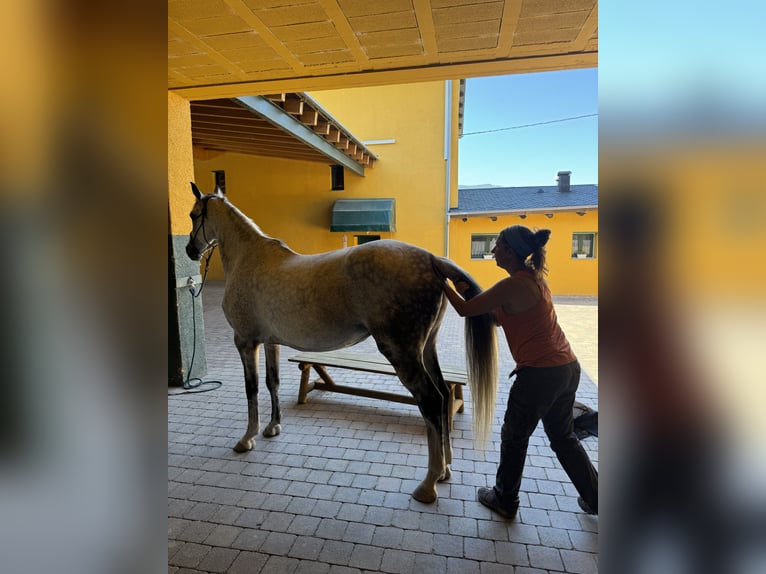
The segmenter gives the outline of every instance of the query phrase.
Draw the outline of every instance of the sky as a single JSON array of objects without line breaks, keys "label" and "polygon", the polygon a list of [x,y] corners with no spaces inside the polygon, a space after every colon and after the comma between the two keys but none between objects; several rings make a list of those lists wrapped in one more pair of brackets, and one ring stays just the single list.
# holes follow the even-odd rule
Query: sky
[{"label": "sky", "polygon": [[[488,184],[506,186],[529,186],[556,185],[557,171],[572,171],[571,184],[598,184],[598,106],[598,73],[595,69],[587,69],[476,78],[468,78],[466,84],[463,134],[458,143],[458,182],[459,186]],[[573,120],[526,127],[516,127],[579,116],[592,116]],[[472,133],[503,128],[516,128],[492,133]]]}]

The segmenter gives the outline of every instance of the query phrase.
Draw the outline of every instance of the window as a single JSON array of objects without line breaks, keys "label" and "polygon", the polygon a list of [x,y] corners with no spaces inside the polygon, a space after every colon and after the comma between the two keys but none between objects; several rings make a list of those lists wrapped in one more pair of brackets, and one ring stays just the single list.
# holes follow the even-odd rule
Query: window
[{"label": "window", "polygon": [[361,245],[365,243],[377,240],[380,240],[380,235],[355,235],[356,239],[357,245]]},{"label": "window", "polygon": [[473,234],[471,238],[471,259],[493,259],[493,256],[491,252],[496,242],[498,234]]},{"label": "window", "polygon": [[225,194],[226,190],[225,171],[223,170],[213,170],[215,178],[215,183],[216,187],[221,189],[221,192]]},{"label": "window", "polygon": [[596,256],[596,233],[573,233],[572,240],[572,258],[581,259],[594,259]]},{"label": "window", "polygon": [[331,165],[331,191],[339,191],[344,190],[344,171],[343,166],[339,165]]}]

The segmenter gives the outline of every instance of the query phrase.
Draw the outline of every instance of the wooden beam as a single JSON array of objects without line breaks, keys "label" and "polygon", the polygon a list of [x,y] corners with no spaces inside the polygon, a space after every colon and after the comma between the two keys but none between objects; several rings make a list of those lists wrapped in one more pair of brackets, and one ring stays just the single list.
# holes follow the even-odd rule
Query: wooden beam
[{"label": "wooden beam", "polygon": [[349,141],[344,135],[343,137],[339,137],[339,141],[338,141],[334,144],[336,148],[340,149],[341,150],[346,150],[349,146]]},{"label": "wooden beam", "polygon": [[303,101],[299,99],[289,99],[282,103],[283,110],[290,114],[299,116],[303,114]]},{"label": "wooden beam", "polygon": [[300,121],[306,125],[315,126],[317,125],[319,115],[316,110],[309,109],[305,109],[303,113],[300,118]]},{"label": "wooden beam", "polygon": [[313,131],[318,134],[326,136],[329,135],[330,129],[330,124],[323,120],[318,120],[315,126],[313,126]]},{"label": "wooden beam", "polygon": [[340,140],[341,135],[339,130],[333,127],[329,127],[329,132],[326,138],[325,138],[328,142],[337,144]]}]

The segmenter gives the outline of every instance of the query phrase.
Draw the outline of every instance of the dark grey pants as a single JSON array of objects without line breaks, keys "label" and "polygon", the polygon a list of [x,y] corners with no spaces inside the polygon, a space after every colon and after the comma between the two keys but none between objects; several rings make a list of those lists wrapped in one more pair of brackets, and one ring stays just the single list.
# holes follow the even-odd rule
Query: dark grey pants
[{"label": "dark grey pants", "polygon": [[518,371],[509,395],[508,403],[501,432],[501,452],[495,488],[498,499],[504,507],[511,508],[518,506],[518,496],[530,437],[541,419],[553,451],[583,500],[594,509],[598,509],[598,474],[573,430],[573,405],[580,378],[580,366],[578,361],[563,366],[542,368],[523,368]]}]

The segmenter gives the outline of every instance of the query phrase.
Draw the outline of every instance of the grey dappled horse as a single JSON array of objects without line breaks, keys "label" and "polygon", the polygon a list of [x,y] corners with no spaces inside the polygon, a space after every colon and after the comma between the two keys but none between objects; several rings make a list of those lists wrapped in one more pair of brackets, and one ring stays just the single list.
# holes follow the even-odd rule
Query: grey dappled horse
[{"label": "grey dappled horse", "polygon": [[[248,410],[248,428],[233,450],[240,452],[251,450],[259,430],[258,397],[258,350],[263,343],[266,350],[266,385],[271,396],[272,418],[262,434],[267,438],[281,433],[281,416],[278,397],[279,344],[303,351],[328,351],[351,346],[372,335],[381,353],[390,361],[399,379],[415,399],[426,423],[429,459],[427,476],[412,494],[420,502],[433,502],[437,497],[436,482],[450,478],[452,452],[449,438],[448,387],[441,374],[436,349],[437,332],[448,304],[442,290],[443,277],[468,282],[474,295],[479,289],[475,281],[448,259],[437,257],[422,249],[399,241],[383,240],[312,256],[296,253],[280,240],[266,235],[227,199],[220,190],[204,196],[192,182],[196,202],[191,213],[192,229],[186,250],[190,259],[197,260],[217,243],[223,264],[225,285],[222,309],[234,332],[234,341],[243,363]],[[473,402],[474,428],[479,439],[486,438],[494,412],[497,384],[497,351],[493,318],[488,315],[466,320],[466,340],[469,387]]]}]

